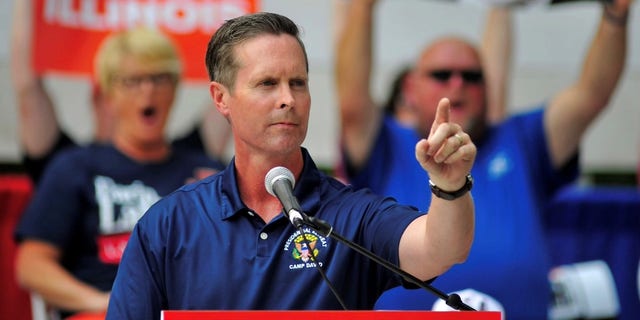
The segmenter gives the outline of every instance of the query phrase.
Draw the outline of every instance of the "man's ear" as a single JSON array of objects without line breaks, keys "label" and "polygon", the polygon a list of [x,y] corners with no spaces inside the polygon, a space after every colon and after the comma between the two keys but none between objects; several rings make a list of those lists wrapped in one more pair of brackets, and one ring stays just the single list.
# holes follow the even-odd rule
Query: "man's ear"
[{"label": "man's ear", "polygon": [[217,110],[224,116],[228,118],[229,113],[229,109],[227,104],[227,100],[229,95],[229,90],[222,84],[218,82],[212,81],[209,85],[209,89],[210,95]]}]

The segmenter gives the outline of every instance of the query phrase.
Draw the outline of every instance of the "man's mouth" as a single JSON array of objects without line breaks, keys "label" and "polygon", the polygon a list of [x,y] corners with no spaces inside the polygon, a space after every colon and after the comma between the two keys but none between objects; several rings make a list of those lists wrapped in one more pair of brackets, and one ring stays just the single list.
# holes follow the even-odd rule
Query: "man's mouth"
[{"label": "man's mouth", "polygon": [[141,112],[140,114],[142,120],[145,125],[156,125],[159,118],[159,111],[157,107],[150,105],[151,106],[144,107]]}]

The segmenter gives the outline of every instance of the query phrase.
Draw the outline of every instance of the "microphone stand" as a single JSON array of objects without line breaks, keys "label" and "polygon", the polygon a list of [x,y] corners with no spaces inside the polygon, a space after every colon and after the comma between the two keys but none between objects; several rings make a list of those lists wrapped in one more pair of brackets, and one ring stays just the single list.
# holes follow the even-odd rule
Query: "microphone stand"
[{"label": "microphone stand", "polygon": [[407,281],[412,283],[430,292],[446,302],[446,304],[456,310],[471,311],[476,311],[476,310],[464,303],[458,294],[453,294],[449,295],[426,283],[403,270],[356,243],[350,241],[334,231],[332,226],[325,221],[302,213],[303,218],[297,220],[326,236],[334,239],[346,245],[352,249],[389,270],[401,276]]}]

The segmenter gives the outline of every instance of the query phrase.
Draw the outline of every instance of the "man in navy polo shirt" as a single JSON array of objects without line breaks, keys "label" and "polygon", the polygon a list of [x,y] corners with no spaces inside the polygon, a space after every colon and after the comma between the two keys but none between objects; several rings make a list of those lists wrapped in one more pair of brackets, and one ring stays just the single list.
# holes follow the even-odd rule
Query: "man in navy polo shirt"
[{"label": "man in navy polo shirt", "polygon": [[[356,191],[319,171],[307,151],[301,145],[306,135],[311,102],[308,84],[308,60],[295,23],[283,16],[271,13],[258,13],[229,20],[214,34],[208,46],[206,61],[211,81],[210,93],[217,108],[231,123],[236,155],[224,171],[178,190],[153,205],[138,222],[125,250],[112,292],[106,319],[158,319],[163,309],[371,309],[379,295],[385,290],[400,283],[400,278],[343,245],[306,226],[295,228],[284,215],[281,203],[265,190],[265,174],[275,166],[284,166],[294,173],[297,182],[293,191],[306,215],[327,221],[337,233],[355,242],[424,281],[440,275],[453,265],[464,261],[469,252],[474,233],[474,204],[469,191],[471,184],[470,171],[476,155],[476,147],[459,125],[449,122],[449,100],[443,99],[438,106],[438,112],[429,136],[416,144],[415,157],[432,183],[433,196],[426,189],[424,196],[432,198],[429,214],[365,190]],[[335,289],[335,294],[317,270],[320,266]]]}]

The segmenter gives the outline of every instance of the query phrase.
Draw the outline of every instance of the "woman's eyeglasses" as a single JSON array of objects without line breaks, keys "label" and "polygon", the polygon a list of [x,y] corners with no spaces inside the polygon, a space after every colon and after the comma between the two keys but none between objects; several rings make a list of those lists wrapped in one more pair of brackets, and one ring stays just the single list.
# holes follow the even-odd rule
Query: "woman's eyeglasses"
[{"label": "woman's eyeglasses", "polygon": [[140,89],[143,83],[148,82],[158,87],[162,87],[175,84],[177,80],[176,75],[169,73],[159,73],[155,74],[151,74],[141,75],[122,77],[114,77],[115,83],[126,89],[131,90],[135,90]]}]

